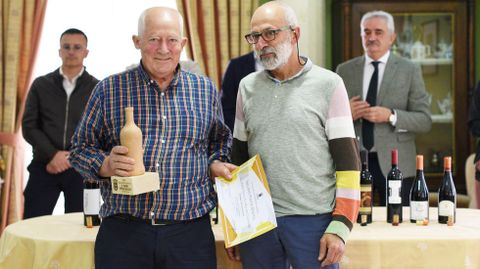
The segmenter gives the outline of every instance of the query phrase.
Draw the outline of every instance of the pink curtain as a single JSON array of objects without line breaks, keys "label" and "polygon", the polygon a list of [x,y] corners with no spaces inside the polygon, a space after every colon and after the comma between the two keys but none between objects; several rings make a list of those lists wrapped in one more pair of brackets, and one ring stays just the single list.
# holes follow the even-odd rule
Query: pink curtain
[{"label": "pink curtain", "polygon": [[1,18],[2,24],[0,42],[4,55],[0,64],[0,78],[1,84],[0,93],[0,153],[5,162],[5,171],[0,171],[4,182],[1,195],[1,216],[0,232],[8,225],[21,219],[23,214],[23,200],[24,142],[21,136],[21,117],[23,113],[24,103],[30,83],[42,28],[46,8],[47,0],[1,0],[2,9]]},{"label": "pink curtain", "polygon": [[218,87],[220,85],[223,73],[230,59],[249,52],[251,48],[245,40],[243,36],[250,31],[250,20],[252,15],[258,4],[258,0],[177,0],[178,9],[184,18],[185,26],[185,33],[189,40],[186,47],[188,56],[200,66],[206,75],[212,79]]}]

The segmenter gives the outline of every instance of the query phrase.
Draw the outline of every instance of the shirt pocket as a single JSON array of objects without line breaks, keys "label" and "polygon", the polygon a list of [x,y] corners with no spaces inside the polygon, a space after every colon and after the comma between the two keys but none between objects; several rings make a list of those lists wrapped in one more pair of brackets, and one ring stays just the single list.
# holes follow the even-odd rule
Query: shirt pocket
[{"label": "shirt pocket", "polygon": [[190,142],[191,145],[194,146],[204,141],[208,138],[208,117],[203,112],[196,110],[190,109],[185,111],[180,115],[179,120],[180,120],[179,125],[177,125],[180,138],[186,140],[186,142]]}]

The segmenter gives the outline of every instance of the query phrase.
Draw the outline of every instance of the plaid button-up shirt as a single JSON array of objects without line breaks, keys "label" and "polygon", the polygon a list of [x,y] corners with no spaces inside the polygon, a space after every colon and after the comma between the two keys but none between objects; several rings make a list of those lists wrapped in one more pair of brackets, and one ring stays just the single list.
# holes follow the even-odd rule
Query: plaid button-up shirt
[{"label": "plaid button-up shirt", "polygon": [[[103,217],[121,213],[146,219],[151,218],[151,211],[157,219],[168,219],[183,220],[196,218],[206,214],[215,206],[215,193],[211,181],[208,176],[209,164],[214,160],[227,161],[231,145],[231,133],[224,123],[217,90],[210,79],[177,69],[174,78],[166,90],[162,92],[155,81],[151,79],[140,64],[137,68],[107,77],[96,86],[90,98],[81,121],[72,139],[71,162],[73,167],[86,178],[100,180],[102,196],[105,201],[99,214]],[[143,133],[144,162],[146,170],[160,173],[160,191],[131,196],[112,194],[110,180],[100,179],[97,174],[105,158],[113,147],[120,144],[120,131],[125,122],[124,107],[134,107],[134,120]]]}]

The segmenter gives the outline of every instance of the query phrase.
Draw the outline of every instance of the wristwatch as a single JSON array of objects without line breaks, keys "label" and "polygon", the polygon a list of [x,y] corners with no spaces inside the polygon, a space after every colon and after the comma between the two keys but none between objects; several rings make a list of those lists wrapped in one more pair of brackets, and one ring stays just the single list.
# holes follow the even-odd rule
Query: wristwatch
[{"label": "wristwatch", "polygon": [[391,110],[391,114],[388,119],[389,123],[393,126],[395,126],[395,125],[397,118],[394,110],[392,108]]}]

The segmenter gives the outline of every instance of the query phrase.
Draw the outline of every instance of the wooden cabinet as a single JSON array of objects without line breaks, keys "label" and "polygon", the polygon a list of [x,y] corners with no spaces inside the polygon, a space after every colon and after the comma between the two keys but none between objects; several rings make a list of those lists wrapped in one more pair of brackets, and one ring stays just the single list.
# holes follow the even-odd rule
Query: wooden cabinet
[{"label": "wooden cabinet", "polygon": [[360,34],[360,21],[363,14],[373,10],[385,10],[394,16],[397,38],[395,43],[392,47],[391,52],[410,59],[421,66],[426,89],[431,96],[432,128],[428,134],[417,134],[416,138],[417,152],[424,155],[426,176],[430,191],[437,191],[442,178],[443,162],[443,156],[453,156],[453,170],[458,192],[465,193],[464,167],[466,158],[473,150],[473,145],[467,124],[470,99],[470,93],[474,86],[473,60],[474,55],[473,36],[473,24],[474,0],[469,0],[399,1],[387,0],[339,0],[332,3],[333,32],[333,65],[335,66],[344,61],[362,55],[363,51]]}]

